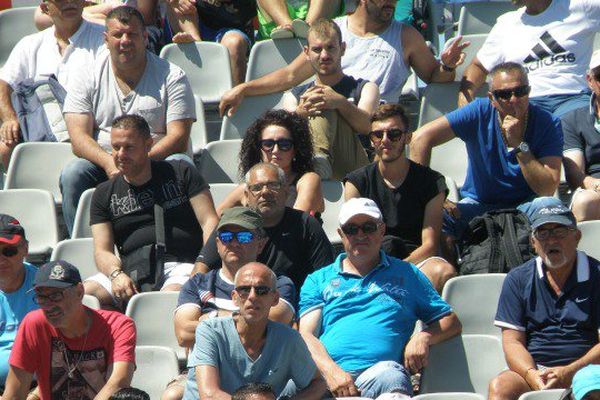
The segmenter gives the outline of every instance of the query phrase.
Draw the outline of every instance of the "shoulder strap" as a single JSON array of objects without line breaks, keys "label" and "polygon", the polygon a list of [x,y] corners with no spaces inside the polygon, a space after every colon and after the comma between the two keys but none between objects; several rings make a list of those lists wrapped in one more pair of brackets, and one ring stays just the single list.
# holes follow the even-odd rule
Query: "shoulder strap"
[{"label": "shoulder strap", "polygon": [[156,242],[155,251],[155,261],[156,265],[155,272],[155,281],[154,281],[157,285],[161,282],[164,271],[164,261],[166,248],[165,239],[164,214],[163,208],[155,201],[154,207],[155,229]]}]

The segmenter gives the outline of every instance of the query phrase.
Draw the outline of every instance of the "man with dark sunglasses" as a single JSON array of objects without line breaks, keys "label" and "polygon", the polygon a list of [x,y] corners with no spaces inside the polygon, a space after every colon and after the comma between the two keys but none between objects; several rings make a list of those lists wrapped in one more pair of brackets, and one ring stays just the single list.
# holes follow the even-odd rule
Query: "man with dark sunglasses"
[{"label": "man with dark sunglasses", "polygon": [[454,258],[454,241],[461,238],[471,219],[488,211],[507,208],[516,208],[530,217],[541,207],[561,203],[557,198],[551,197],[559,185],[563,140],[563,136],[559,118],[533,104],[529,104],[527,71],[517,63],[503,63],[491,70],[491,84],[488,98],[479,98],[465,106],[435,120],[418,129],[414,134],[410,150],[411,159],[423,165],[429,165],[431,149],[457,137],[465,143],[469,161],[466,178],[460,192],[462,200],[455,204],[446,200],[443,231],[449,239],[443,240],[449,261]]},{"label": "man with dark sunglasses", "polygon": [[494,324],[502,330],[503,347],[509,370],[503,372],[490,382],[489,400],[516,400],[524,393],[534,390],[568,388],[576,372],[588,364],[600,364],[600,262],[576,249],[583,233],[577,229],[575,217],[569,209],[561,205],[541,208],[533,217],[531,241],[538,256],[511,270],[503,283]]},{"label": "man with dark sunglasses", "polygon": [[374,200],[382,212],[386,227],[383,248],[386,254],[403,259],[416,265],[432,282],[437,291],[441,292],[445,282],[456,274],[454,267],[439,256],[440,237],[443,212],[443,205],[447,192],[445,178],[439,173],[408,159],[405,154],[405,148],[411,141],[407,115],[401,105],[388,103],[378,107],[371,119],[371,131],[369,136],[376,155],[376,161],[347,175],[344,179],[344,193],[345,199],[364,197]]},{"label": "man with dark sunglasses", "polygon": [[[188,359],[189,372],[183,400],[193,400],[209,398],[220,399],[228,399],[239,387],[251,382],[263,382],[271,385],[277,397],[282,396],[297,395],[299,399],[321,399],[325,393],[325,385],[301,336],[289,326],[269,320],[271,309],[279,304],[279,292],[277,288],[277,278],[272,270],[265,265],[257,262],[250,262],[237,271],[234,278],[233,302],[239,310],[232,316],[207,319],[201,322],[196,329],[194,348]],[[287,385],[291,381],[294,385]]]},{"label": "man with dark sunglasses", "polygon": [[592,91],[590,103],[564,115],[562,119],[562,125],[564,136],[563,160],[566,179],[570,187],[575,191],[572,198],[571,209],[579,222],[583,221],[600,219],[600,91],[600,49],[593,53],[586,77],[588,85]]},{"label": "man with dark sunglasses", "polygon": [[[412,264],[387,255],[381,249],[385,228],[381,212],[373,200],[365,198],[351,198],[340,209],[338,232],[342,239],[345,251],[333,263],[309,275],[301,289],[299,329],[310,350],[314,360],[326,381],[333,397],[364,397],[374,399],[385,393],[396,393],[406,396],[412,396],[410,373],[418,373],[427,362],[429,347],[460,333],[461,325],[450,306],[442,300],[425,275]],[[424,321],[427,328],[413,336],[416,320]]]},{"label": "man with dark sunglasses", "polygon": [[16,218],[5,214],[0,214],[0,325],[1,329],[0,336],[0,391],[4,386],[9,370],[8,360],[17,332],[19,325],[24,317],[28,312],[39,308],[30,289],[33,287],[33,281],[37,268],[24,260],[28,252],[28,245],[24,229]]},{"label": "man with dark sunglasses", "polygon": [[345,51],[346,45],[342,40],[340,28],[332,21],[321,19],[313,23],[308,31],[307,44],[304,48],[304,54],[316,74],[313,82],[296,87],[284,95],[284,108],[309,118],[315,156],[315,169],[322,179],[342,179],[345,174],[368,163],[367,155],[356,134],[365,135],[369,130],[369,118],[379,102],[379,89],[377,85],[364,79],[356,79],[343,73],[341,59]]}]

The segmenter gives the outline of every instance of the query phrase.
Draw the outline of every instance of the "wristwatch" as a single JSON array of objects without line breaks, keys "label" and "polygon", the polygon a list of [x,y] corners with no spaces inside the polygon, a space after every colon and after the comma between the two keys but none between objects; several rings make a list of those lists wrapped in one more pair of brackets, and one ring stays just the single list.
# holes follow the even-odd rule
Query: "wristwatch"
[{"label": "wristwatch", "polygon": [[443,70],[447,72],[451,72],[455,71],[456,67],[451,67],[447,65],[440,59],[440,63]]},{"label": "wristwatch", "polygon": [[515,152],[514,150],[515,155],[521,152],[525,153],[529,153],[530,149],[529,150],[529,145],[528,143],[523,141],[515,148]]}]

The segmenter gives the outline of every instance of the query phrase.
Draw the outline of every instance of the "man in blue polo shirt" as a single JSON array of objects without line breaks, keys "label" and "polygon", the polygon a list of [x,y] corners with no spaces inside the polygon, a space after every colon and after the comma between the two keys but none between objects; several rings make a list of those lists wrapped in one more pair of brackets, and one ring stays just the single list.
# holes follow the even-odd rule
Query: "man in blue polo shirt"
[{"label": "man in blue polo shirt", "polygon": [[532,243],[539,256],[510,271],[504,282],[494,324],[502,329],[503,347],[509,370],[503,372],[490,383],[489,399],[518,399],[521,394],[534,390],[569,387],[574,374],[586,365],[600,363],[599,331],[600,327],[600,263],[576,248],[582,234],[577,228],[575,218],[571,211],[562,205],[540,208],[532,218]]},{"label": "man in blue polo shirt", "polygon": [[[460,323],[448,304],[441,299],[426,276],[412,264],[386,255],[381,249],[385,228],[380,211],[374,201],[366,198],[354,198],[347,201],[340,211],[338,232],[342,239],[345,251],[332,264],[310,274],[301,288],[299,329],[307,344],[314,360],[334,397],[358,396],[376,398],[381,394],[394,392],[412,395],[409,373],[419,371],[426,363],[429,346],[441,342],[461,332]],[[417,320],[422,320],[428,327],[411,338]]]}]

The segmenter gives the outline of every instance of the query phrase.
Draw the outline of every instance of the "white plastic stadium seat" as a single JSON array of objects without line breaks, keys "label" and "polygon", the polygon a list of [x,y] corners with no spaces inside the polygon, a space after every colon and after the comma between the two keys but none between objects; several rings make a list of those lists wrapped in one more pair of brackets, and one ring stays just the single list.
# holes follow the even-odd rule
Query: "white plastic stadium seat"
[{"label": "white plastic stadium seat", "polygon": [[344,202],[343,185],[340,181],[332,180],[324,180],[322,183],[322,189],[325,205],[325,209],[321,216],[323,223],[323,229],[332,244],[341,244],[341,239],[337,231],[339,224],[339,212]]},{"label": "white plastic stadium seat", "polygon": [[446,282],[442,292],[442,297],[452,308],[461,322],[463,334],[485,334],[501,337],[501,329],[493,325],[499,298],[502,287],[506,274],[491,274],[483,274],[459,276],[451,279]]},{"label": "white plastic stadium seat", "polygon": [[191,128],[190,136],[192,151],[194,155],[199,155],[208,142],[209,141],[207,136],[206,123],[204,104],[199,96],[194,95],[196,114],[196,120],[193,124]]},{"label": "white plastic stadium seat", "polygon": [[200,161],[199,169],[205,180],[209,183],[235,183],[239,181],[238,170],[238,154],[240,150],[242,139],[235,140],[224,140],[208,143],[202,154]]},{"label": "white plastic stadium seat", "polygon": [[496,2],[482,1],[480,2],[467,2],[462,5],[458,22],[458,35],[484,34],[488,34],[496,23],[497,18],[504,13],[515,10],[511,2]]},{"label": "white plastic stadium seat", "polygon": [[0,68],[4,65],[14,47],[21,38],[30,34],[38,32],[33,22],[34,14],[36,7],[18,7],[0,11]]},{"label": "white plastic stadium seat", "polygon": [[232,85],[232,81],[229,54],[225,46],[217,43],[209,42],[193,42],[195,43],[173,44],[169,44],[163,47],[160,53],[161,58],[166,59],[181,68],[186,74],[195,94],[200,96],[205,103],[217,103],[220,99],[225,91],[231,89]]},{"label": "white plastic stadium seat", "polygon": [[585,221],[578,224],[578,228],[582,233],[582,237],[578,245],[578,249],[583,251],[590,256],[596,259],[600,260],[600,246],[597,245],[600,241],[600,220],[596,220],[592,221]]},{"label": "white plastic stadium seat", "polygon": [[489,380],[507,368],[500,339],[494,336],[486,335],[463,335],[455,337],[431,347],[427,366],[422,373],[421,382],[421,393],[452,392],[470,392],[477,393],[487,398]]},{"label": "white plastic stadium seat", "polygon": [[135,350],[136,352],[136,367],[131,384],[131,386],[143,390],[149,394],[149,398],[153,400],[161,398],[161,395],[169,382],[177,376],[179,372],[177,356],[172,349],[160,346],[144,346],[138,345]]},{"label": "white plastic stadium seat", "polygon": [[90,223],[90,210],[92,197],[95,190],[96,189],[92,188],[84,191],[80,197],[77,209],[73,227],[72,238],[92,238]]},{"label": "white plastic stadium seat", "polygon": [[437,393],[423,394],[411,398],[414,400],[485,400],[485,398],[481,395],[474,393],[459,392],[457,393]]},{"label": "white plastic stadium seat", "polygon": [[[95,297],[94,296],[85,294],[82,300],[82,303],[86,306],[93,309],[98,310],[101,308],[99,300]],[[84,279],[83,276],[82,279]]]},{"label": "white plastic stadium seat", "polygon": [[176,353],[179,360],[185,360],[185,352],[183,348],[179,347],[174,331],[173,314],[177,304],[179,292],[169,291],[157,291],[155,292],[145,292],[134,295],[130,300],[127,306],[126,315],[130,317],[135,321],[137,332],[137,345],[164,346],[172,349]]},{"label": "white plastic stadium seat", "polygon": [[225,116],[222,123],[220,136],[220,140],[235,139],[243,138],[248,127],[263,113],[268,110],[281,108],[282,92],[261,96],[251,96],[245,97],[235,113],[232,117]]},{"label": "white plastic stadium seat", "polygon": [[214,202],[215,208],[219,206],[232,191],[238,187],[238,183],[214,183],[210,185],[210,191]]},{"label": "white plastic stadium seat", "polygon": [[464,61],[461,65],[457,66],[455,76],[455,81],[460,82],[463,76],[464,72],[471,62],[476,55],[479,50],[483,45],[487,37],[487,34],[474,34],[470,35],[464,35],[462,41],[463,42],[469,41],[470,45],[464,49],[465,57]]},{"label": "white plastic stadium seat", "polygon": [[67,143],[37,142],[28,142],[17,145],[12,155],[5,180],[4,189],[40,189],[50,191],[54,197],[56,204],[62,203],[62,196],[59,187],[59,182],[60,174],[64,166],[77,157],[72,152],[71,144]]},{"label": "white plastic stadium seat", "polygon": [[94,247],[92,238],[83,238],[79,239],[69,239],[61,241],[57,244],[53,251],[50,260],[64,260],[72,264],[77,267],[83,280],[98,272],[95,262],[94,255]]},{"label": "white plastic stadium seat", "polygon": [[550,390],[544,390],[526,393],[520,396],[518,400],[559,400],[565,389],[552,389]]},{"label": "white plastic stadium seat", "polygon": [[51,193],[45,190],[33,189],[0,190],[0,213],[11,215],[20,221],[21,225],[24,227],[26,236],[29,243],[29,259],[43,259],[48,256],[59,241],[58,224],[54,199]]},{"label": "white plastic stadium seat", "polygon": [[447,176],[445,178],[446,185],[448,188],[448,194],[447,199],[453,202],[457,202],[460,200],[460,196],[456,182],[451,178]]},{"label": "white plastic stadium seat", "polygon": [[303,44],[299,39],[293,38],[288,39],[268,40],[260,41],[254,44],[250,52],[246,77],[247,82],[261,77],[290,64],[303,50]]}]

